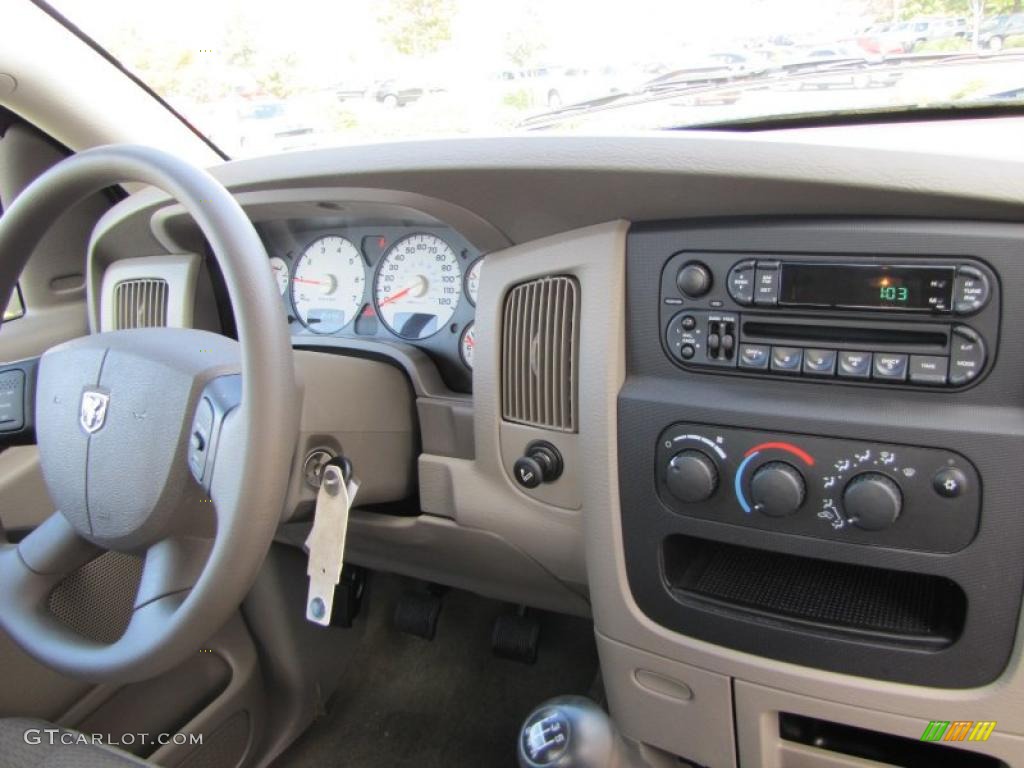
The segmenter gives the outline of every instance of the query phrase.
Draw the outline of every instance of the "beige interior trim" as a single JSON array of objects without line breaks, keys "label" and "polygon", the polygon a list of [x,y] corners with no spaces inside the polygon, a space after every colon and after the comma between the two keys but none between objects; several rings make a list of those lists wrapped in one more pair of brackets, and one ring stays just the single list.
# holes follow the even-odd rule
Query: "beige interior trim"
[{"label": "beige interior trim", "polygon": [[44,482],[40,466],[38,450],[35,445],[10,447],[0,452],[0,524],[6,530],[26,530],[35,527],[55,511]]},{"label": "beige interior trim", "polygon": [[[394,190],[345,187],[316,187],[312,188],[284,188],[237,192],[236,199],[255,223],[274,220],[328,217],[354,221],[383,218],[405,222],[411,226],[444,224],[455,229],[482,253],[506,247],[511,243],[495,226],[469,210],[434,197]],[[151,228],[158,241],[170,251],[185,250],[196,247],[193,240],[182,240],[181,233],[196,229],[186,226],[190,219],[182,205],[159,206],[151,215]],[[131,198],[141,205],[146,203],[146,194]]]},{"label": "beige interior trim", "polygon": [[285,518],[309,516],[316,502],[316,490],[306,483],[303,471],[304,460],[313,450],[322,449],[349,459],[360,485],[356,501],[361,505],[400,501],[409,496],[413,485],[412,468],[415,458],[415,412],[411,390],[405,377],[397,368],[382,362],[321,352],[295,350],[294,357],[296,376],[303,391],[299,433],[284,509]]}]

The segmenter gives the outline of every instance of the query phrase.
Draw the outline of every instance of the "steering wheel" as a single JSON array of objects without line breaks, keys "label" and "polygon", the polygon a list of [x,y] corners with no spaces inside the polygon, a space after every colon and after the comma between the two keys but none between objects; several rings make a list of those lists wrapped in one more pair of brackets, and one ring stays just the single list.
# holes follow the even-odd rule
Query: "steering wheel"
[{"label": "steering wheel", "polygon": [[[55,165],[26,188],[0,218],[0,298],[9,296],[26,260],[56,217],[83,198],[119,182],[136,181],[159,187],[183,204],[202,230],[222,270],[235,314],[239,342],[199,330],[154,328],[98,333],[53,346],[40,359],[36,386],[36,433],[42,472],[57,512],[18,543],[0,548],[0,624],[27,653],[59,672],[97,682],[130,682],[150,678],[181,663],[226,622],[253,584],[279,522],[297,430],[298,400],[289,335],[262,242],[236,200],[210,174],[164,152],[142,146],[109,146],[83,151]],[[107,549],[143,555],[141,580],[129,623],[121,638],[109,645],[84,638],[53,617],[47,607],[49,594],[62,579]]]}]

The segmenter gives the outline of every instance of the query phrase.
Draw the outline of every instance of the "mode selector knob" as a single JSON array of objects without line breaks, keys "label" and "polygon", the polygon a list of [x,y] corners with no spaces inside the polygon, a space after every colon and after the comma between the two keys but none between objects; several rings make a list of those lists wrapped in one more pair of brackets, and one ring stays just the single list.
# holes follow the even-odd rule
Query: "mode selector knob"
[{"label": "mode selector knob", "polygon": [[799,470],[787,462],[773,461],[758,468],[752,476],[750,489],[754,510],[772,517],[782,517],[795,513],[805,501],[805,481]]},{"label": "mode selector knob", "polygon": [[666,485],[673,496],[683,502],[692,503],[708,500],[718,488],[718,472],[715,462],[700,450],[689,449],[676,454],[669,462],[666,475]]},{"label": "mode selector knob", "polygon": [[896,521],[902,511],[902,491],[895,481],[883,474],[875,472],[866,472],[853,477],[847,485],[843,494],[843,506],[846,517],[853,525],[866,530],[881,530],[889,527]]}]

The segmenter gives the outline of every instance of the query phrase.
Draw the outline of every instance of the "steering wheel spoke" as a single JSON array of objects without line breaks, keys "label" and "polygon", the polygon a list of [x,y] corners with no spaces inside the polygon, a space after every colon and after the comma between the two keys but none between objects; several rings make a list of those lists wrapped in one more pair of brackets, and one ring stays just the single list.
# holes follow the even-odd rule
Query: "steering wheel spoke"
[{"label": "steering wheel spoke", "polygon": [[203,572],[213,546],[213,541],[205,538],[180,536],[165,539],[154,544],[146,551],[141,578],[134,606],[136,611],[157,600],[173,595],[185,596],[195,585]]},{"label": "steering wheel spoke", "polygon": [[104,550],[80,536],[61,513],[55,513],[33,530],[16,545],[10,545],[0,550],[0,557],[13,564],[4,567],[4,572],[13,574],[18,569],[25,571],[22,580],[37,579],[41,587],[45,584],[54,585],[66,576],[102,554]]},{"label": "steering wheel spoke", "polygon": [[[195,408],[189,433],[188,452],[188,465],[193,477],[205,491],[211,491],[218,454],[222,453],[221,445],[228,437],[224,428],[225,422],[241,402],[242,384],[240,375],[227,375],[212,379],[205,387]],[[233,449],[227,448],[222,451],[227,455]]]}]

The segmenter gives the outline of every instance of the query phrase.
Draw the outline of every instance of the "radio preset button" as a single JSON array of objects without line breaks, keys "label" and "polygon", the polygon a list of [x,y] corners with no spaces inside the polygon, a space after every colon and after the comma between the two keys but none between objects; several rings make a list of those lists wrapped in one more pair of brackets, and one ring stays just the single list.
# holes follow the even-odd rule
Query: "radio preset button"
[{"label": "radio preset button", "polygon": [[803,351],[801,348],[789,347],[773,347],[771,355],[771,370],[783,373],[794,374],[798,374],[801,369],[802,355]]},{"label": "radio preset button", "polygon": [[964,326],[954,326],[951,336],[951,354],[949,376],[949,384],[956,386],[962,385],[971,381],[979,375],[985,364],[985,351],[984,344],[980,336],[971,328]]},{"label": "radio preset button", "polygon": [[868,352],[852,351],[840,351],[838,355],[838,376],[846,378],[870,378],[872,362],[872,353]]},{"label": "radio preset button", "polygon": [[808,349],[804,351],[803,360],[803,373],[808,375],[817,376],[830,376],[834,375],[836,368],[836,350],[814,349]]},{"label": "radio preset button", "polygon": [[874,353],[873,377],[876,379],[894,381],[903,381],[907,378],[908,358],[907,354],[878,353]]},{"label": "radio preset button", "polygon": [[910,359],[909,372],[909,379],[911,383],[934,385],[946,385],[949,361],[946,357],[938,356],[912,355]]},{"label": "radio preset button", "polygon": [[758,262],[756,267],[754,291],[754,303],[760,305],[774,305],[778,303],[780,273],[779,264],[775,262]]},{"label": "radio preset button", "polygon": [[763,370],[768,368],[770,349],[767,345],[741,344],[739,348],[739,368],[758,369]]},{"label": "radio preset button", "polygon": [[738,263],[731,268],[727,280],[727,289],[730,296],[736,303],[744,305],[752,304],[754,295],[755,263],[752,259]]},{"label": "radio preset button", "polygon": [[953,301],[954,309],[957,314],[970,314],[981,310],[989,299],[990,291],[988,280],[984,273],[973,267],[963,266],[958,269],[955,281]]}]

